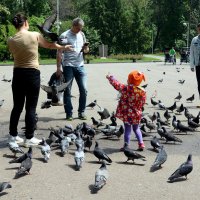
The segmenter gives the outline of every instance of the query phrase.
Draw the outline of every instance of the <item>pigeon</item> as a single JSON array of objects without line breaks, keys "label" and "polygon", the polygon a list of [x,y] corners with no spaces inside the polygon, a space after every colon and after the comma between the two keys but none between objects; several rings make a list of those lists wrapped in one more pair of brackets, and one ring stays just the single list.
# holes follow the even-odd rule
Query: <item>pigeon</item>
[{"label": "pigeon", "polygon": [[91,117],[93,125],[97,127],[98,128],[100,126],[104,126],[105,124],[99,121],[98,121],[93,117]]},{"label": "pigeon", "polygon": [[151,170],[155,169],[156,167],[160,167],[161,169],[161,165],[166,162],[167,158],[167,154],[164,148],[164,146],[162,146],[158,149],[159,151],[159,153],[158,153],[154,162],[151,168]]},{"label": "pigeon", "polygon": [[1,100],[0,101],[0,107],[2,107],[5,100],[3,99]]},{"label": "pigeon", "polygon": [[98,110],[97,113],[100,115],[101,119],[101,120],[106,119],[110,117],[110,115],[109,111],[105,108],[101,108],[99,112]]},{"label": "pigeon", "polygon": [[92,141],[91,136],[90,137],[89,134],[84,142],[84,148],[89,148],[89,151],[92,145]]},{"label": "pigeon", "polygon": [[177,106],[176,107],[176,102],[174,102],[174,104],[172,106],[168,107],[165,108],[173,112],[176,108]]},{"label": "pigeon", "polygon": [[178,169],[167,179],[171,182],[173,182],[175,179],[185,176],[187,180],[187,175],[192,172],[193,168],[192,155],[193,154],[189,154],[187,160],[187,161],[180,165]]},{"label": "pigeon", "polygon": [[99,160],[99,161],[102,160],[106,160],[108,163],[112,163],[112,161],[104,151],[100,148],[99,149],[99,145],[97,141],[96,142],[96,143],[93,153]]},{"label": "pigeon", "polygon": [[168,121],[171,117],[171,116],[168,111],[168,109],[166,109],[165,113],[164,111],[164,116],[167,120]]},{"label": "pigeon", "polygon": [[28,174],[30,174],[30,170],[32,166],[32,161],[30,157],[29,157],[25,159],[21,164],[17,172],[16,173],[15,177],[17,177],[21,175]]},{"label": "pigeon", "polygon": [[146,118],[143,118],[146,124],[146,126],[150,131],[151,133],[151,130],[155,130],[156,128],[155,124],[153,123],[148,122]]},{"label": "pigeon", "polygon": [[156,123],[157,127],[157,132],[160,136],[162,139],[164,136],[164,131],[161,127],[160,123],[158,122]]},{"label": "pigeon", "polygon": [[4,191],[5,189],[12,188],[12,185],[8,182],[0,182],[0,192]]},{"label": "pigeon", "polygon": [[48,162],[48,161],[50,158],[50,153],[51,149],[49,145],[47,143],[45,139],[46,138],[42,138],[42,141],[38,144],[41,145],[42,145],[41,150],[41,152],[44,157],[44,162]]},{"label": "pigeon", "polygon": [[110,118],[111,122],[112,123],[108,125],[113,126],[117,126],[116,120],[117,122],[117,120],[115,116],[115,113],[113,112]]},{"label": "pigeon", "polygon": [[182,80],[178,80],[178,84],[179,82],[182,86],[185,82],[185,80],[183,78]]},{"label": "pigeon", "polygon": [[[180,120],[177,120],[177,129],[181,132],[185,132],[187,134],[188,131],[193,132],[194,130],[194,128],[190,127],[188,127],[182,124]],[[188,117],[188,119],[189,119],[189,118]]]},{"label": "pigeon", "polygon": [[75,165],[75,167],[77,171],[80,171],[80,169],[82,166],[82,164],[84,160],[84,153],[83,149],[79,146],[75,152],[74,158],[75,162],[76,167]]},{"label": "pigeon", "polygon": [[159,109],[164,110],[166,109],[165,105],[159,100],[158,101],[158,105]]},{"label": "pigeon", "polygon": [[154,149],[155,150],[158,148],[162,147],[161,146],[159,139],[158,139],[155,135],[151,141],[150,140],[151,145]]},{"label": "pigeon", "polygon": [[155,106],[159,103],[157,102],[154,100],[152,99],[154,98],[151,98],[151,103],[154,107]]},{"label": "pigeon", "polygon": [[120,125],[119,130],[117,127],[116,129],[113,133],[113,135],[116,135],[119,139],[123,133],[124,135],[124,130],[125,132],[123,125]]},{"label": "pigeon", "polygon": [[194,129],[198,128],[199,126],[200,128],[200,124],[198,124],[195,122],[190,118],[188,118],[188,123],[189,127],[193,128]]},{"label": "pigeon", "polygon": [[166,73],[167,72],[163,72],[164,76]]},{"label": "pigeon", "polygon": [[66,45],[68,43],[67,39],[63,39],[59,38],[59,37],[56,33],[50,32],[51,29],[55,22],[57,17],[57,13],[53,13],[52,15],[48,17],[42,25],[38,25],[38,24],[36,25],[37,27],[44,36],[45,37],[49,38],[52,42],[56,42],[61,45]]},{"label": "pigeon", "polygon": [[19,153],[24,154],[23,150],[21,149],[17,143],[13,141],[12,143],[12,141],[8,143],[8,146],[10,150],[14,153],[14,157],[16,157],[16,154]]},{"label": "pigeon", "polygon": [[134,164],[134,160],[136,159],[140,159],[144,161],[146,161],[145,157],[140,154],[137,154],[139,153],[132,151],[134,150],[129,149],[128,145],[126,142],[124,145],[124,153],[127,158],[127,159],[126,163],[127,162],[130,160],[132,160]]},{"label": "pigeon", "polygon": [[182,103],[181,106],[176,109],[176,112],[179,114],[184,111],[184,107]]},{"label": "pigeon", "polygon": [[144,89],[149,85],[147,84],[140,86],[144,88]]},{"label": "pigeon", "polygon": [[194,94],[192,96],[186,99],[186,101],[188,101],[193,102],[195,97]]},{"label": "pigeon", "polygon": [[16,163],[22,163],[25,159],[29,157],[30,158],[32,158],[32,147],[29,147],[29,149],[27,153],[25,153],[21,156],[10,161],[9,160],[9,164]]},{"label": "pigeon", "polygon": [[7,82],[11,82],[11,79],[6,79],[6,76],[4,74],[3,77],[2,81]]},{"label": "pigeon", "polygon": [[156,113],[154,111],[153,115],[148,115],[149,118],[152,122],[156,120],[157,118]]},{"label": "pigeon", "polygon": [[108,179],[109,175],[109,173],[106,166],[106,162],[104,161],[102,161],[102,164],[100,168],[96,171],[95,176],[95,180],[94,189],[98,190],[102,188],[106,183]]},{"label": "pigeon", "polygon": [[41,109],[46,109],[51,107],[51,105],[52,101],[50,100],[46,100],[48,101],[42,102],[41,107]]},{"label": "pigeon", "polygon": [[186,107],[184,107],[185,111],[184,114],[187,119],[190,118],[194,118],[193,113],[192,115]]},{"label": "pigeon", "polygon": [[163,78],[161,79],[160,80],[159,78],[158,83],[162,83],[163,82]]},{"label": "pigeon", "polygon": [[178,96],[175,97],[175,100],[181,101],[180,100],[182,97],[183,96],[179,93],[181,92],[179,92]]},{"label": "pigeon", "polygon": [[54,143],[56,142],[57,138],[54,134],[54,132],[50,131],[49,137],[46,139],[46,143],[50,146]]},{"label": "pigeon", "polygon": [[79,146],[83,151],[84,147],[84,142],[81,136],[81,132],[78,130],[76,130],[76,133],[77,137],[75,141],[75,144],[78,150]]},{"label": "pigeon", "polygon": [[94,100],[94,101],[87,105],[86,107],[90,107],[91,109],[95,109],[94,108],[97,104],[97,100]]},{"label": "pigeon", "polygon": [[174,114],[172,122],[172,126],[174,127],[174,130],[178,130],[178,125],[177,127],[178,123],[176,119],[176,116]]},{"label": "pigeon", "polygon": [[167,131],[164,126],[163,128],[162,126],[162,128],[164,132],[164,136],[166,140],[166,144],[168,141],[174,141],[174,143],[177,142],[182,143],[182,140],[177,137],[174,135],[172,134],[174,133],[168,132]]},{"label": "pigeon", "polygon": [[199,121],[200,111],[196,117],[192,119],[192,121],[198,124],[199,124]]},{"label": "pigeon", "polygon": [[70,141],[71,143],[71,138],[65,136],[65,137],[62,138],[60,142],[61,156],[64,157],[64,156],[68,150],[69,146]]},{"label": "pigeon", "polygon": [[59,101],[59,95],[58,95],[59,93],[64,91],[67,86],[69,85],[70,81],[66,83],[62,83],[61,85],[54,84],[50,86],[41,85],[41,88],[46,92],[50,94],[51,94],[52,101],[51,104],[52,105],[53,105],[52,103],[58,103]]}]

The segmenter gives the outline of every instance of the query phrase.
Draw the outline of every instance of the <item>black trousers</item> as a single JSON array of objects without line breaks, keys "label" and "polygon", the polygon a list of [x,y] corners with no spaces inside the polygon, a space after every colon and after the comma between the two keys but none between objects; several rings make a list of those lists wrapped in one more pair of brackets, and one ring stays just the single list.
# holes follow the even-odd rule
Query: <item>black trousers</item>
[{"label": "black trousers", "polygon": [[35,119],[36,109],[38,101],[39,94],[40,88],[40,71],[36,69],[26,68],[15,68],[13,72],[12,88],[13,96],[13,107],[10,118],[10,125],[9,127],[10,131],[10,135],[15,136],[19,135],[18,134],[17,128],[20,116],[23,109],[25,103],[26,114],[25,112],[25,125],[26,129],[25,131],[25,135],[27,139],[31,139],[34,135],[35,123],[36,123]]},{"label": "black trousers", "polygon": [[200,97],[200,66],[196,66],[196,76],[198,88],[199,95]]}]

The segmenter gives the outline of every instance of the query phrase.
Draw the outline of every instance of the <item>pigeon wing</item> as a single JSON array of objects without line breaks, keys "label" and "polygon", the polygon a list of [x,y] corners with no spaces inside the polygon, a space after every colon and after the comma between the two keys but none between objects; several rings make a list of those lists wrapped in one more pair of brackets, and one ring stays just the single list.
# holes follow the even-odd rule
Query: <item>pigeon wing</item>
[{"label": "pigeon wing", "polygon": [[65,89],[69,84],[69,82],[65,83],[64,83],[58,86],[57,85],[57,90],[58,92],[62,92],[64,89],[65,91]]},{"label": "pigeon wing", "polygon": [[48,93],[52,93],[52,88],[49,86],[41,85],[41,87],[44,91]]},{"label": "pigeon wing", "polygon": [[57,13],[55,13],[53,14],[47,18],[43,24],[43,29],[49,30],[50,31],[57,18]]}]

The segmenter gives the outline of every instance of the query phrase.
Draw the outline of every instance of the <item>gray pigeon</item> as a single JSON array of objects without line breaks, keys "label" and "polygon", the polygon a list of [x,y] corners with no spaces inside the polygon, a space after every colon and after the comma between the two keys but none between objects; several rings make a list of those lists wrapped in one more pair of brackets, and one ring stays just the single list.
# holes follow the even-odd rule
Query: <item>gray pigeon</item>
[{"label": "gray pigeon", "polygon": [[159,139],[155,136],[154,136],[150,142],[152,147],[155,149],[162,147],[161,146]]},{"label": "gray pigeon", "polygon": [[0,101],[0,108],[2,106],[5,100],[3,99],[1,100]]},{"label": "gray pigeon", "polygon": [[22,176],[20,175],[30,174],[30,170],[32,166],[32,162],[31,157],[30,159],[29,157],[25,159],[21,164],[17,172],[16,173],[15,177]]},{"label": "gray pigeon", "polygon": [[172,182],[174,181],[174,180],[183,176],[185,176],[187,180],[187,176],[193,169],[192,156],[193,155],[189,154],[187,160],[187,161],[180,165],[180,167],[167,179]]},{"label": "gray pigeon", "polygon": [[9,164],[14,163],[21,163],[28,157],[32,158],[32,147],[29,147],[29,148],[28,152],[17,158],[13,159],[14,160],[9,161]]},{"label": "gray pigeon", "polygon": [[93,153],[99,160],[100,161],[101,160],[105,160],[110,163],[112,163],[112,161],[104,151],[100,148],[99,149],[99,145],[97,141],[96,142],[96,143]]},{"label": "gray pigeon", "polygon": [[16,154],[19,153],[24,154],[24,152],[15,141],[12,141],[8,143],[8,146],[10,150],[14,153],[14,157],[16,157]]},{"label": "gray pigeon", "polygon": [[67,137],[63,137],[61,141],[60,142],[61,156],[64,157],[64,156],[68,150],[71,140],[71,138]]},{"label": "gray pigeon", "polygon": [[6,189],[11,188],[12,188],[12,185],[8,182],[0,182],[0,192],[1,192]]},{"label": "gray pigeon", "polygon": [[195,98],[195,97],[194,93],[192,96],[186,99],[186,101],[188,101],[193,102]]},{"label": "gray pigeon", "polygon": [[106,166],[106,163],[103,159],[101,167],[96,171],[95,176],[95,180],[94,189],[98,190],[102,188],[106,183],[109,176],[109,173]]},{"label": "gray pigeon", "polygon": [[79,146],[75,152],[74,158],[76,166],[76,170],[79,171],[82,166],[83,160],[84,162],[84,157],[85,157],[83,149]]},{"label": "gray pigeon", "polygon": [[164,148],[164,146],[161,146],[159,149],[159,153],[158,153],[154,162],[151,168],[151,170],[153,170],[158,167],[162,167],[161,166],[167,159],[167,154]]},{"label": "gray pigeon", "polygon": [[76,130],[77,136],[77,138],[75,140],[75,144],[78,150],[78,147],[80,147],[83,151],[84,147],[84,142],[81,136],[81,132],[78,130]]},{"label": "gray pigeon", "polygon": [[130,160],[132,160],[134,164],[134,160],[136,159],[140,159],[144,161],[146,161],[145,157],[140,154],[137,154],[139,153],[132,151],[134,150],[129,149],[128,145],[129,144],[125,143],[124,148],[124,153],[127,158],[127,159],[126,163],[127,162]]},{"label": "gray pigeon", "polygon": [[48,161],[50,158],[50,153],[51,149],[49,145],[47,143],[45,139],[46,138],[42,138],[42,141],[38,144],[43,146],[41,146],[41,152],[44,157],[44,162],[48,162]]},{"label": "gray pigeon", "polygon": [[172,133],[171,132],[167,132],[166,128],[164,127],[162,127],[162,128],[164,132],[164,136],[166,140],[166,144],[168,141],[173,141],[174,143],[177,142],[182,143],[182,140],[177,137]]},{"label": "gray pigeon", "polygon": [[175,100],[181,101],[180,100],[182,97],[183,96],[179,93],[181,92],[179,92],[178,96],[175,97]]},{"label": "gray pigeon", "polygon": [[95,109],[94,108],[97,104],[97,100],[94,100],[94,101],[87,105],[86,107],[90,107],[91,109]]},{"label": "gray pigeon", "polygon": [[164,131],[161,126],[159,122],[156,123],[157,127],[157,132],[160,136],[162,139],[164,136]]},{"label": "gray pigeon", "polygon": [[110,113],[109,112],[106,108],[101,108],[100,106],[100,111],[98,111],[96,112],[100,115],[101,119],[101,120],[106,119],[110,117]]},{"label": "gray pigeon", "polygon": [[[181,132],[185,132],[187,135],[188,130],[189,132],[193,132],[194,130],[194,128],[190,127],[188,127],[182,124],[180,120],[177,120],[177,129]],[[189,117],[188,120],[190,119]]]},{"label": "gray pigeon", "polygon": [[176,116],[174,114],[172,122],[172,126],[174,127],[174,130],[178,130],[177,123],[178,125],[177,119],[176,121]]}]

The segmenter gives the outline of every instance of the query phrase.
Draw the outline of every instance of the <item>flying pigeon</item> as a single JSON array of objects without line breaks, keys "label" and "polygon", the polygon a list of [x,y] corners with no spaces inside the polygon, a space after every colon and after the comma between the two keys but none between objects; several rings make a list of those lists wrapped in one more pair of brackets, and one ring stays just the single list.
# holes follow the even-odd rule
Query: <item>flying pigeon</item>
[{"label": "flying pigeon", "polygon": [[177,127],[178,123],[176,119],[176,116],[174,114],[172,122],[172,126],[174,127],[174,130],[178,130],[178,125]]},{"label": "flying pigeon", "polygon": [[157,167],[160,167],[161,169],[161,165],[166,162],[167,158],[167,154],[164,148],[164,146],[162,146],[158,149],[159,151],[159,152],[156,157],[156,158],[151,168],[151,170],[153,170]]},{"label": "flying pigeon", "polygon": [[50,153],[51,149],[49,145],[47,143],[45,139],[46,138],[42,138],[42,141],[38,144],[41,145],[41,152],[44,157],[44,162],[48,162],[48,161],[50,158]]},{"label": "flying pigeon", "polygon": [[110,117],[110,115],[109,111],[105,108],[101,108],[99,109],[101,110],[96,112],[100,115],[101,119],[101,120],[106,119]]},{"label": "flying pigeon", "polygon": [[187,160],[187,161],[180,165],[178,169],[167,179],[172,182],[174,181],[174,180],[183,176],[185,176],[187,180],[187,176],[193,169],[192,156],[193,155],[189,154]]},{"label": "flying pigeon", "polygon": [[79,171],[82,166],[83,160],[84,162],[84,157],[85,157],[83,149],[79,146],[78,145],[77,151],[76,149],[74,157],[76,168],[76,170]]},{"label": "flying pigeon", "polygon": [[0,182],[0,192],[1,192],[6,189],[11,188],[12,188],[12,185],[8,182]]},{"label": "flying pigeon", "polygon": [[90,107],[91,109],[95,109],[94,108],[97,104],[97,100],[94,100],[94,101],[87,105],[86,107]]},{"label": "flying pigeon", "polygon": [[94,189],[98,190],[102,188],[106,183],[109,176],[109,173],[106,166],[106,162],[104,161],[102,161],[102,164],[100,168],[96,171],[95,176],[95,180]]},{"label": "flying pigeon", "polygon": [[134,160],[136,159],[140,159],[144,161],[146,161],[144,156],[140,155],[142,154],[137,154],[139,153],[132,151],[134,150],[129,149],[128,145],[129,144],[125,143],[124,148],[124,153],[127,158],[127,159],[126,163],[127,162],[130,160],[132,160],[134,164]]},{"label": "flying pigeon", "polygon": [[103,150],[104,149],[99,148],[99,145],[97,141],[96,142],[96,143],[93,153],[99,160],[100,161],[101,160],[105,160],[110,163],[112,163],[112,161],[108,156]]}]

